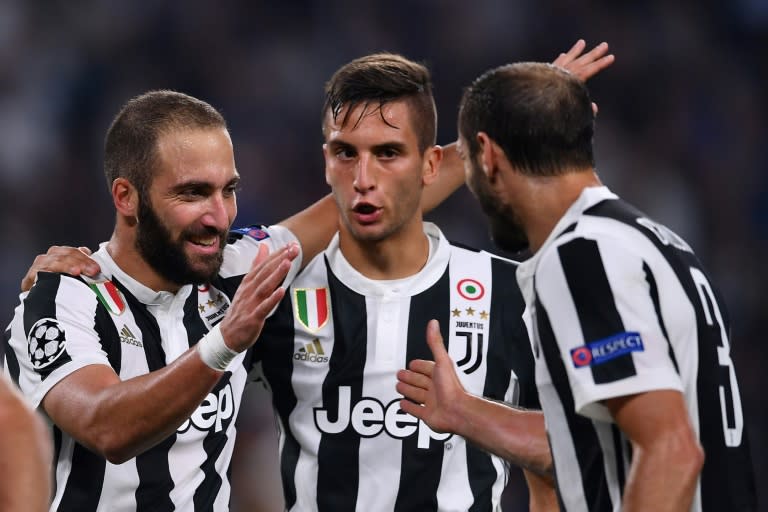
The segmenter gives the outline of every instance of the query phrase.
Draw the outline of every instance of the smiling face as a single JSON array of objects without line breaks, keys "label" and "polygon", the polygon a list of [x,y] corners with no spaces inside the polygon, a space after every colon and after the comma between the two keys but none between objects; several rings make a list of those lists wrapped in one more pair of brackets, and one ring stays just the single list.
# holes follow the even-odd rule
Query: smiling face
[{"label": "smiling face", "polygon": [[397,236],[409,236],[412,232],[423,238],[420,203],[423,186],[435,178],[439,148],[429,147],[423,153],[419,150],[417,134],[414,129],[408,100],[403,99],[386,103],[380,107],[378,102],[358,105],[348,116],[343,108],[335,120],[328,111],[324,120],[326,180],[331,187],[340,212],[342,239],[348,232],[356,242],[378,242]]},{"label": "smiling face", "polygon": [[156,171],[146,194],[141,193],[136,231],[136,248],[145,261],[164,279],[178,285],[207,282],[217,274],[223,261],[223,253],[228,231],[237,213],[235,190],[240,179],[235,167],[232,144],[228,132],[222,128],[207,128],[203,129],[172,130],[162,135],[158,142]]}]

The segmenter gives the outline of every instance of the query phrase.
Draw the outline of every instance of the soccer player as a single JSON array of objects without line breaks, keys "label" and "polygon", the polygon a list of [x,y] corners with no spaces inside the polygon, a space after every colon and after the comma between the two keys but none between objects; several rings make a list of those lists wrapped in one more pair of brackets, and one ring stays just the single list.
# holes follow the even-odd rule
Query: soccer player
[{"label": "soccer player", "polygon": [[[281,461],[287,507],[294,510],[395,509],[496,509],[506,477],[506,464],[448,435],[438,435],[399,409],[394,374],[407,360],[424,355],[420,343],[426,319],[436,315],[454,317],[450,333],[455,342],[454,353],[465,358],[463,369],[474,390],[496,398],[536,405],[532,384],[532,362],[521,317],[523,303],[515,287],[493,287],[494,279],[510,280],[515,269],[511,263],[449,244],[435,226],[422,224],[420,206],[424,185],[435,181],[442,151],[435,143],[435,111],[427,69],[397,56],[381,55],[360,59],[342,67],[329,84],[324,120],[326,175],[340,209],[340,233],[322,255],[309,260],[242,363],[269,386],[281,426]],[[538,453],[544,468],[549,457],[545,442]],[[503,344],[501,331],[519,340],[516,344]],[[543,423],[539,417],[540,436],[543,440]]]},{"label": "soccer player", "polygon": [[[509,251],[529,247],[534,256],[517,267],[517,279],[531,314],[537,386],[545,415],[562,509],[569,511],[742,511],[755,510],[755,487],[737,379],[730,355],[730,330],[725,307],[690,246],[667,227],[651,219],[604,187],[596,174],[592,146],[594,118],[587,89],[581,81],[561,69],[543,63],[519,63],[494,69],[482,75],[464,92],[458,117],[460,151],[465,161],[468,184],[488,215],[494,240]],[[504,446],[507,428],[514,432],[516,416],[504,408],[466,396],[433,325],[428,338],[437,362],[419,362],[400,374],[400,390],[424,406],[406,408],[438,428],[482,437],[488,446]]]},{"label": "soccer player", "polygon": [[14,389],[5,376],[0,375],[0,459],[0,501],[0,510],[7,511],[21,510],[33,512],[41,512],[47,510],[50,498],[51,482],[50,466],[51,452],[51,444],[42,420],[29,408],[18,391]]},{"label": "soccer player", "polygon": [[257,339],[266,316],[283,298],[282,280],[298,270],[298,239],[306,251],[319,244],[312,236],[329,238],[336,222],[321,222],[333,214],[315,215],[309,210],[333,206],[330,198],[276,227],[239,232],[225,243],[236,212],[235,192],[240,180],[224,118],[210,105],[181,93],[154,91],[130,100],[114,119],[105,141],[105,170],[117,214],[113,235],[93,256],[101,272],[92,278],[40,272],[37,282],[19,306],[6,335],[5,368],[34,406],[40,408],[52,422],[56,451],[56,486],[51,509],[63,511],[111,510],[228,510],[230,489],[226,475],[235,438],[234,421],[248,373],[243,363],[249,346]]}]

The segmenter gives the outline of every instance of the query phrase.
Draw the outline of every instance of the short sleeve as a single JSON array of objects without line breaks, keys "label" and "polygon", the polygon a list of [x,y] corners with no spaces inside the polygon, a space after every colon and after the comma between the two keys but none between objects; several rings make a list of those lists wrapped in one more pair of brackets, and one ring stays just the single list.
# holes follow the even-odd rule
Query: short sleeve
[{"label": "short sleeve", "polygon": [[287,286],[291,283],[298,273],[302,265],[302,251],[298,239],[287,227],[276,225],[267,227],[261,226],[250,226],[233,230],[230,233],[229,242],[225,248],[224,255],[224,261],[220,270],[220,275],[225,278],[246,274],[250,270],[253,259],[257,256],[260,245],[265,244],[269,247],[270,253],[292,243],[299,245],[299,255],[293,260],[291,268],[283,284]]},{"label": "short sleeve", "polygon": [[647,260],[658,257],[650,246],[646,251],[629,250],[623,241],[607,236],[591,238],[574,237],[549,248],[537,266],[535,278],[536,296],[546,313],[553,339],[540,339],[542,350],[557,351],[565,369],[565,375],[572,393],[576,412],[599,420],[611,420],[607,408],[601,404],[602,400],[660,389],[682,390],[682,383],[671,356],[671,348],[655,305],[651,282],[654,278]]},{"label": "short sleeve", "polygon": [[38,281],[17,309],[9,329],[9,346],[10,354],[6,354],[7,370],[34,407],[38,407],[49,390],[67,376],[87,365],[97,364],[111,366],[95,329],[95,313],[97,306],[97,298],[87,285],[76,279],[58,274],[40,273]]}]

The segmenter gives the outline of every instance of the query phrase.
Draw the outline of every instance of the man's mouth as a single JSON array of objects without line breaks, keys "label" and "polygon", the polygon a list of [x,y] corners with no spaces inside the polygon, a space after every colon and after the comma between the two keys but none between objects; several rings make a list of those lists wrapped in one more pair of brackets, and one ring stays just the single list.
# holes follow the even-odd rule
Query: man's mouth
[{"label": "man's mouth", "polygon": [[365,224],[374,223],[380,219],[383,209],[372,204],[368,203],[359,203],[352,208],[355,219],[360,223]]}]

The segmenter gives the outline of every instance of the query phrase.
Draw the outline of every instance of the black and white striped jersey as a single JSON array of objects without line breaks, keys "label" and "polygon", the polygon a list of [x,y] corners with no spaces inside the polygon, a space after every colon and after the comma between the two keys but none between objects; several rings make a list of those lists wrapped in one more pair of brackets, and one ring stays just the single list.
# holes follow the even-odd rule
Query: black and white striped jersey
[{"label": "black and white striped jersey", "polygon": [[533,359],[523,318],[524,304],[514,280],[516,265],[491,255],[450,244],[434,224],[424,223],[432,247],[429,262],[416,276],[385,282],[368,279],[351,267],[339,250],[338,237],[298,275],[255,346],[255,368],[271,391],[280,426],[281,469],[287,508],[292,511],[500,511],[500,499],[509,467],[500,459],[484,453],[457,436],[437,433],[400,409],[395,374],[414,358],[433,359],[425,340],[428,319],[438,319],[461,380],[471,393],[538,409]]},{"label": "black and white striped jersey", "polygon": [[587,188],[559,222],[541,249],[518,269],[517,278],[532,315],[536,378],[552,449],[563,510],[579,512],[618,511],[632,456],[629,442],[612,421],[601,400],[661,389],[680,390],[684,395],[691,421],[705,451],[705,461],[691,511],[754,510],[755,487],[737,380],[730,356],[729,324],[726,311],[690,247],[671,230],[651,220],[603,187]]},{"label": "black and white striped jersey", "polygon": [[[36,408],[55,383],[88,364],[109,365],[124,380],[162,368],[180,356],[222,319],[244,274],[248,271],[260,243],[267,243],[273,248],[297,239],[285,228],[276,227],[265,230],[257,228],[234,231],[225,250],[224,263],[218,277],[207,286],[184,286],[176,293],[154,292],[124,273],[110,257],[104,244],[94,255],[103,273],[95,280],[76,278],[59,274],[41,273],[36,284],[17,308],[4,340],[10,345],[5,352],[5,369]],[[235,437],[235,423],[244,387],[248,379],[243,352],[235,361],[193,415],[178,428],[176,433],[146,452],[120,465],[114,465],[90,451],[54,425],[56,491],[51,510],[80,512],[93,511],[229,511],[230,485],[228,474]],[[296,274],[299,264],[296,260],[292,273]]]}]

